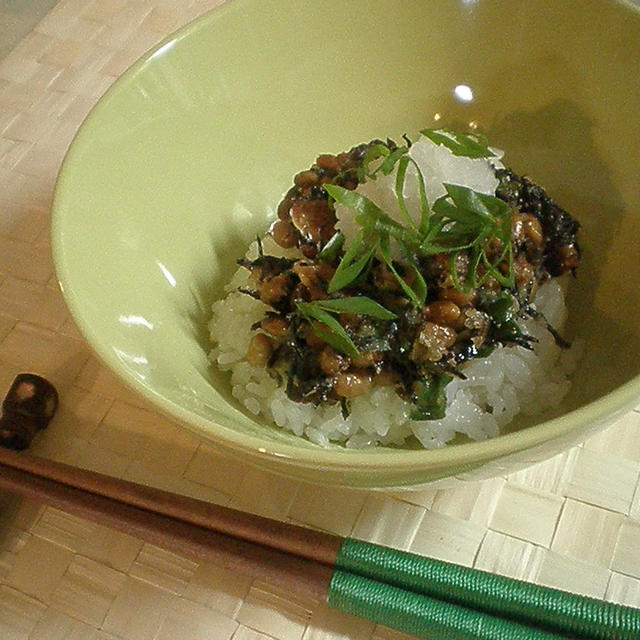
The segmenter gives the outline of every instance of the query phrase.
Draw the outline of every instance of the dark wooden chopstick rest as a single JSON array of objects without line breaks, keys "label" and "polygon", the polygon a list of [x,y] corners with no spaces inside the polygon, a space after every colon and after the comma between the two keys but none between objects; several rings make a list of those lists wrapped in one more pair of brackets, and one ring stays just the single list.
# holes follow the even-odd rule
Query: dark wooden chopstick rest
[{"label": "dark wooden chopstick rest", "polygon": [[16,376],[2,404],[2,414],[0,418],[0,446],[16,450],[23,450],[29,447],[36,434],[47,426],[55,414],[59,403],[58,393],[53,385],[43,377],[32,373],[21,373]]}]

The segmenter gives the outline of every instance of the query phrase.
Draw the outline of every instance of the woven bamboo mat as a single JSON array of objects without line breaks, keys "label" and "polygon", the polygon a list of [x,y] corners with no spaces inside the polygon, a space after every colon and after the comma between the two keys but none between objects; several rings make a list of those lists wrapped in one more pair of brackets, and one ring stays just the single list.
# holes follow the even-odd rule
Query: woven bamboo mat
[{"label": "woven bamboo mat", "polygon": [[[583,445],[520,473],[454,489],[395,494],[329,490],[272,476],[222,456],[142,403],[95,360],[70,320],[54,279],[49,242],[49,213],[56,174],[72,136],[96,100],[137,57],[163,37],[222,0],[62,0],[0,63],[0,389],[7,389],[18,371],[38,371],[57,385],[63,399],[59,414],[33,450],[40,455],[272,517],[375,541],[467,565],[640,607],[640,411],[636,410]],[[404,635],[328,610],[324,605],[266,585],[259,577],[243,577],[213,565],[195,563],[171,553],[50,508],[0,495],[0,637],[4,640],[256,640],[269,637],[279,640],[399,640]]]}]

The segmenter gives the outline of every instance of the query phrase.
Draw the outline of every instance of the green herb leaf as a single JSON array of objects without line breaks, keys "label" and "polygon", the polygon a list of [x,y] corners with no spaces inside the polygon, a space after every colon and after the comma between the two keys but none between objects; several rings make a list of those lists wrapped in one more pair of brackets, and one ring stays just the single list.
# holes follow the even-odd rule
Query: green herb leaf
[{"label": "green herb leaf", "polygon": [[379,167],[377,171],[381,172],[385,175],[389,175],[392,171],[399,159],[405,155],[408,151],[408,147],[405,146],[397,148],[386,157]]},{"label": "green herb leaf", "polygon": [[446,410],[446,386],[452,381],[453,376],[443,373],[434,375],[421,383],[420,388],[415,399],[415,408],[410,416],[412,420],[435,420],[444,418]]},{"label": "green herb leaf", "polygon": [[325,185],[325,189],[329,187],[328,191],[335,200],[352,210],[355,214],[355,221],[366,230],[380,232],[397,238],[406,244],[415,245],[420,240],[415,227],[408,229],[394,220],[371,200],[362,194],[355,191],[349,190],[337,185]]},{"label": "green herb leaf", "polygon": [[415,263],[415,257],[407,246],[398,241],[398,245],[406,261],[406,263],[412,272],[413,276],[412,290],[415,294],[420,306],[424,306],[427,295],[427,285],[422,274]]},{"label": "green herb leaf", "polygon": [[396,317],[396,315],[369,297],[363,296],[348,297],[322,300],[318,300],[306,304],[311,304],[329,312],[360,314],[384,320],[390,320]]},{"label": "green herb leaf", "polygon": [[375,246],[369,246],[365,241],[365,234],[364,230],[358,233],[347,249],[332,278],[328,285],[328,292],[332,293],[349,285],[353,282],[365,271],[371,260],[375,252]]},{"label": "green herb leaf", "polygon": [[469,286],[464,289],[468,291],[473,288],[477,288],[480,284],[478,280],[478,268],[483,255],[483,251],[481,246],[477,245],[472,249],[469,265],[470,275],[467,280]]},{"label": "green herb leaf", "polygon": [[438,129],[425,129],[419,132],[437,144],[443,145],[449,149],[454,155],[472,158],[482,158],[495,157],[495,153],[490,150],[488,146],[488,141],[486,137],[480,134],[474,133],[464,133],[446,128]]},{"label": "green herb leaf", "polygon": [[329,240],[317,256],[318,260],[331,263],[337,258],[344,244],[344,235],[340,232],[336,232]]},{"label": "green herb leaf", "polygon": [[372,171],[369,166],[373,161],[383,157],[387,158],[390,154],[389,147],[381,143],[379,144],[370,145],[367,149],[357,170],[358,181],[363,183],[366,177],[375,177],[376,169]]},{"label": "green herb leaf", "polygon": [[352,358],[358,358],[360,353],[351,340],[346,334],[338,333],[334,331],[328,331],[312,321],[310,321],[311,327],[315,334],[330,346],[336,351],[344,354]]},{"label": "green herb leaf", "polygon": [[[399,160],[397,170],[394,190],[400,210],[403,216],[408,222],[410,227],[420,234],[424,234],[428,231],[430,219],[430,211],[426,193],[426,188],[423,175],[417,163],[410,156],[404,156]],[[407,209],[404,197],[404,187],[406,179],[406,174],[409,164],[413,164],[416,170],[416,174],[421,205],[420,212],[420,221],[418,229]]]},{"label": "green herb leaf", "polygon": [[[455,287],[465,291],[478,286],[492,275],[502,286],[513,287],[513,275],[510,237],[512,212],[508,204],[493,196],[476,192],[469,188],[446,183],[445,187],[447,194],[436,201],[433,206],[434,214],[439,230],[437,235],[429,234],[419,249],[426,254],[445,252],[453,252],[450,264],[454,265],[458,252],[467,249],[471,250],[468,275],[464,284],[460,283],[452,265],[451,271]],[[502,249],[492,263],[486,252],[490,238],[496,238],[502,245]],[[507,260],[507,275],[503,274],[498,265]],[[481,263],[486,270],[480,278],[478,270]]]},{"label": "green herb leaf", "polygon": [[[503,287],[512,288],[514,282],[510,233],[512,210],[507,203],[494,196],[477,192],[467,187],[445,183],[446,194],[437,200],[430,209],[426,194],[425,182],[419,167],[403,147],[390,152],[386,145],[375,145],[370,148],[371,158],[385,157],[378,169],[368,174],[373,175],[382,168],[390,171],[396,166],[394,190],[397,202],[405,224],[396,221],[371,200],[360,193],[337,185],[324,185],[330,198],[354,211],[356,223],[362,227],[361,233],[348,247],[328,288],[331,293],[350,285],[369,270],[376,252],[386,264],[409,299],[416,304],[423,304],[426,297],[426,284],[417,264],[417,257],[443,253],[450,254],[450,264],[454,266],[461,251],[469,251],[469,268],[463,283],[456,272],[452,271],[454,286],[465,291],[478,286],[488,278],[493,276]],[[463,134],[447,129],[429,129],[421,132],[440,144],[446,144],[456,154],[471,157],[487,157],[492,156],[485,137],[474,134]],[[416,224],[405,202],[404,191],[408,169],[411,163],[415,166],[421,202],[420,221]],[[396,243],[413,274],[413,287],[407,284],[392,263],[390,245],[392,241]],[[496,256],[496,244],[492,238],[502,244]]]},{"label": "green herb leaf", "polygon": [[[400,158],[407,153],[408,147],[405,146],[396,148],[392,151],[388,145],[382,143],[369,146],[357,170],[358,182],[364,182],[366,178],[375,179],[379,171],[385,175],[389,175]],[[374,161],[382,159],[373,170],[371,166]]]},{"label": "green herb leaf", "polygon": [[479,232],[473,233],[466,232],[455,227],[450,230],[440,233],[437,240],[443,244],[438,244],[425,242],[420,248],[421,252],[425,255],[432,255],[438,253],[458,253],[462,250],[472,248],[480,244],[486,238],[488,234]]},{"label": "green herb leaf", "polygon": [[494,325],[492,328],[492,337],[505,342],[511,342],[522,343],[523,339],[526,338],[517,322],[516,300],[508,291],[502,291],[497,293],[493,299],[485,305],[484,309],[493,321]]},{"label": "green herb leaf", "polygon": [[403,216],[411,228],[415,229],[416,227],[407,209],[404,198],[404,186],[406,177],[406,173],[410,160],[409,156],[404,156],[399,162],[396,176],[395,187],[395,193],[399,208]]},{"label": "green herb leaf", "polygon": [[[310,323],[312,329],[319,337],[336,350],[349,356],[355,358],[359,357],[360,353],[355,345],[342,326],[330,313],[319,308],[313,303],[297,301],[296,306],[305,319]],[[319,323],[326,326],[328,330],[317,324]]]},{"label": "green herb leaf", "polygon": [[467,187],[448,183],[443,183],[449,197],[458,208],[467,212],[473,214],[486,218],[492,221],[505,215],[510,212],[510,208],[508,204],[494,196],[477,192]]},{"label": "green herb leaf", "polygon": [[487,271],[486,276],[491,275],[505,288],[511,288],[513,280],[511,271],[510,269],[507,276],[504,275],[498,267],[502,263],[506,256],[511,256],[511,246],[506,246],[496,260],[492,263],[483,252],[481,259]]},{"label": "green herb leaf", "polygon": [[389,216],[373,202],[363,195],[353,190],[347,189],[338,185],[331,184],[323,185],[326,192],[333,198],[335,202],[342,204],[358,214],[373,216]]},{"label": "green herb leaf", "polygon": [[390,253],[389,240],[388,236],[384,236],[380,238],[379,248],[381,257],[393,275],[407,297],[413,301],[416,305],[420,305],[424,302],[421,298],[404,280],[397,271],[392,261]]},{"label": "green herb leaf", "polygon": [[396,222],[386,214],[378,215],[372,213],[370,214],[364,214],[356,216],[356,222],[364,228],[374,232],[378,235],[383,235],[395,238],[397,240],[411,246],[415,246],[419,240],[418,234]]}]

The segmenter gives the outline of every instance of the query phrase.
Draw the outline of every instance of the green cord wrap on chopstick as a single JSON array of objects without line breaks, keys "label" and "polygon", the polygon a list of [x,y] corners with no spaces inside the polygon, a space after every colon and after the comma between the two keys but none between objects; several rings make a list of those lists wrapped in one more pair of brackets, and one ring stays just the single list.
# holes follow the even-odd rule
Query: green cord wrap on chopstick
[{"label": "green cord wrap on chopstick", "polygon": [[360,576],[337,570],[332,576],[327,601],[332,608],[376,622],[415,636],[432,640],[559,640],[560,636],[528,626],[524,626],[513,621],[501,619],[472,609],[468,609]]},{"label": "green cord wrap on chopstick", "polygon": [[362,576],[436,599],[440,599],[496,616],[504,617],[564,634],[595,640],[638,640],[640,636],[640,609],[635,609],[532,584],[365,542],[347,538],[342,545],[335,562],[336,569]]}]

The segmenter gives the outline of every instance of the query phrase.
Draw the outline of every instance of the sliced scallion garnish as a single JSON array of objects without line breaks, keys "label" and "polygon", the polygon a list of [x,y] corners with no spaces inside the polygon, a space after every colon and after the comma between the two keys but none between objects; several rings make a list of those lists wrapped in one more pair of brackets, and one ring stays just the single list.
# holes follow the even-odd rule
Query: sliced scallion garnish
[{"label": "sliced scallion garnish", "polygon": [[431,376],[420,382],[418,391],[415,398],[415,407],[411,415],[411,420],[435,420],[444,418],[446,410],[446,387],[454,377],[448,374],[442,373]]},{"label": "sliced scallion garnish", "polygon": [[[426,297],[426,285],[416,265],[416,259],[439,253],[451,253],[452,276],[455,286],[463,291],[475,288],[492,275],[504,287],[513,287],[512,261],[510,237],[511,231],[511,209],[508,204],[494,196],[477,192],[467,187],[445,183],[446,194],[437,200],[429,213],[422,176],[417,166],[421,197],[421,220],[419,226],[415,225],[406,207],[402,190],[410,160],[406,155],[399,160],[395,191],[399,208],[408,224],[404,227],[363,194],[337,185],[325,185],[325,189],[333,200],[351,209],[361,230],[347,250],[329,286],[329,292],[335,292],[351,284],[366,271],[374,255],[381,258],[398,281],[405,294],[416,304],[423,304]],[[398,274],[391,260],[391,241],[395,242],[414,275],[415,288],[410,288]],[[470,269],[462,283],[453,267],[460,252],[470,251]],[[495,250],[496,246],[501,247],[498,256],[490,260],[488,250]],[[498,268],[505,260],[507,269],[505,274]],[[480,275],[480,265],[485,271]]]},{"label": "sliced scallion garnish", "polygon": [[298,310],[305,319],[310,325],[312,330],[325,342],[337,351],[345,354],[351,357],[359,358],[360,353],[357,348],[342,326],[335,317],[312,302],[308,303],[307,302],[297,301],[296,306]]},{"label": "sliced scallion garnish", "polygon": [[312,304],[321,309],[332,312],[356,314],[364,315],[384,320],[390,320],[396,317],[396,314],[390,311],[375,301],[365,296],[353,296],[350,297],[320,300],[315,300]]},{"label": "sliced scallion garnish", "polygon": [[318,260],[331,263],[339,256],[344,244],[344,236],[341,232],[336,232],[318,254],[317,256]]},{"label": "sliced scallion garnish", "polygon": [[359,356],[360,352],[338,320],[331,314],[339,314],[343,313],[367,316],[382,320],[392,320],[397,316],[375,301],[365,296],[355,296],[350,297],[320,300],[310,302],[296,301],[296,308],[309,323],[315,333],[337,351],[354,358]]},{"label": "sliced scallion garnish", "polygon": [[365,240],[365,233],[362,229],[349,245],[339,264],[337,269],[328,285],[328,293],[332,293],[344,288],[354,282],[362,273],[367,271],[367,268],[374,255],[376,247]]},{"label": "sliced scallion garnish", "polygon": [[437,129],[425,129],[420,131],[420,133],[434,142],[434,143],[443,145],[449,149],[454,155],[472,158],[484,158],[495,157],[495,153],[489,149],[487,138],[479,133],[464,133],[446,128],[441,128]]}]

